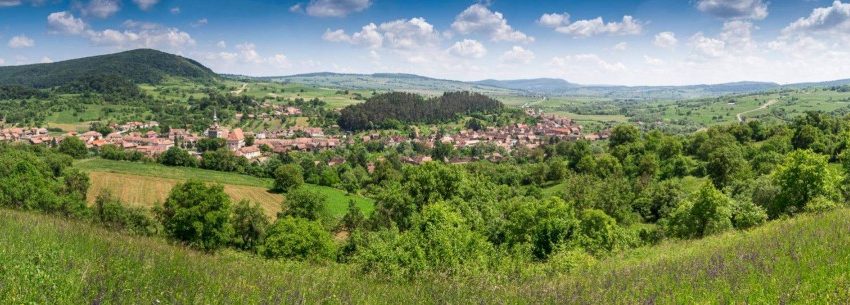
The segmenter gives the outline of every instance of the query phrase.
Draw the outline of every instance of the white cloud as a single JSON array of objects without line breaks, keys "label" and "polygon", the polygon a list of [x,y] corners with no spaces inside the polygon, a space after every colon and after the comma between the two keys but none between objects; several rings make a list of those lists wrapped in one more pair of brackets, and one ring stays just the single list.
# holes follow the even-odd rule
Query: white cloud
[{"label": "white cloud", "polygon": [[637,35],[641,33],[643,29],[642,23],[631,16],[625,15],[621,22],[605,22],[602,17],[586,20],[578,20],[574,22],[570,22],[568,14],[545,14],[538,19],[538,23],[543,26],[555,29],[557,32],[578,37],[587,37],[604,34],[613,35]]},{"label": "white cloud", "polygon": [[665,63],[662,59],[656,58],[646,55],[644,55],[644,62],[649,65],[658,66],[662,65]]},{"label": "white cloud", "polygon": [[49,57],[45,57],[47,56],[41,58],[40,63],[53,63],[54,61]]},{"label": "white cloud", "polygon": [[[309,16],[324,17],[344,17],[352,13],[363,11],[372,5],[372,0],[311,0],[306,7],[305,11]],[[290,10],[300,11],[300,3],[290,7]]]},{"label": "white cloud", "polygon": [[694,51],[703,56],[712,57],[722,57],[725,53],[725,49],[726,43],[721,40],[704,36],[704,33],[699,32],[690,37],[690,44]]},{"label": "white cloud", "polygon": [[521,42],[527,43],[534,41],[534,38],[512,28],[504,17],[501,12],[493,12],[486,6],[482,4],[473,4],[458,15],[450,27],[459,33],[466,34],[477,33],[487,35],[494,41]]},{"label": "white cloud", "polygon": [[701,11],[721,18],[738,19],[749,19],[760,20],[766,18],[768,14],[768,3],[762,0],[699,0],[697,3],[697,8]]},{"label": "white cloud", "polygon": [[755,48],[755,43],[752,38],[752,33],[756,28],[752,22],[739,20],[732,20],[724,23],[722,32],[719,34],[718,38],[726,43],[728,47],[732,47],[739,51]]},{"label": "white cloud", "polygon": [[141,10],[145,10],[146,11],[150,9],[154,6],[160,1],[158,0],[133,0],[133,1]]},{"label": "white cloud", "polygon": [[513,46],[510,50],[506,51],[500,58],[501,62],[507,64],[527,64],[534,60],[535,54],[531,51],[524,48],[520,46]]},{"label": "white cloud", "polygon": [[75,34],[82,34],[87,28],[87,26],[83,20],[75,17],[70,13],[66,11],[52,13],[47,17],[49,31],[52,33]]},{"label": "white cloud", "polygon": [[0,58],[0,65],[4,65],[5,64],[5,60],[2,58]]},{"label": "white cloud", "polygon": [[297,3],[291,6],[290,5],[289,11],[292,13],[298,13],[303,11],[302,4],[303,3]]},{"label": "white cloud", "polygon": [[221,49],[227,48],[227,45],[225,41],[220,41],[215,45],[219,48],[223,48]]},{"label": "white cloud", "polygon": [[22,4],[22,1],[20,0],[0,0],[0,8],[7,7],[12,7],[17,6]]},{"label": "white cloud", "polygon": [[75,5],[78,7],[84,16],[92,16],[100,18],[107,18],[113,15],[119,11],[121,7],[120,0],[90,0],[87,5],[79,4]]},{"label": "white cloud", "polygon": [[621,42],[614,45],[612,49],[616,51],[623,51],[627,49],[628,49],[628,43],[626,42]]},{"label": "white cloud", "polygon": [[328,30],[323,34],[322,38],[327,41],[336,42],[345,42],[354,45],[366,47],[374,49],[385,47],[392,49],[404,49],[425,48],[435,46],[440,39],[440,34],[436,31],[432,25],[422,18],[412,18],[408,20],[399,20],[383,23],[378,26],[373,23],[368,24],[362,27],[361,31],[355,33],[351,35],[346,34],[344,30],[340,29],[334,31]]},{"label": "white cloud", "polygon": [[677,46],[678,40],[673,32],[667,32],[663,32],[656,34],[653,43],[656,46],[662,48],[671,48]]},{"label": "white cloud", "polygon": [[557,67],[562,69],[592,71],[613,72],[617,72],[626,70],[626,66],[620,62],[612,63],[604,60],[595,54],[578,54],[576,55],[569,55],[561,57],[554,57],[551,62],[552,66]]},{"label": "white cloud", "polygon": [[544,14],[539,18],[537,22],[541,25],[545,27],[555,28],[569,23],[570,15],[567,13],[560,14],[556,13],[550,14]]},{"label": "white cloud", "polygon": [[481,58],[485,56],[487,52],[487,50],[483,44],[478,41],[470,39],[465,39],[462,41],[458,41],[451,47],[448,50],[449,53],[459,57],[476,58]]},{"label": "white cloud", "polygon": [[121,24],[126,28],[122,30],[111,29],[99,30],[91,29],[87,23],[67,12],[57,12],[49,15],[47,19],[50,32],[54,34],[66,34],[84,37],[94,44],[104,46],[109,46],[121,48],[141,48],[164,47],[179,49],[196,44],[191,35],[176,28],[169,28],[158,24],[129,20]]},{"label": "white cloud", "polygon": [[815,8],[808,17],[801,18],[795,21],[783,29],[782,32],[785,35],[800,33],[850,33],[850,3],[843,3],[840,1],[834,1],[830,7]]},{"label": "white cloud", "polygon": [[195,21],[190,24],[193,27],[200,27],[208,24],[208,22],[209,22],[207,18],[202,18],[200,19]]},{"label": "white cloud", "polygon": [[11,48],[27,48],[35,46],[35,41],[32,39],[24,35],[18,35],[20,36],[15,36],[10,39],[7,45]]},{"label": "white cloud", "polygon": [[180,14],[181,12],[181,8],[179,7],[174,7],[169,10],[171,14],[176,15]]}]

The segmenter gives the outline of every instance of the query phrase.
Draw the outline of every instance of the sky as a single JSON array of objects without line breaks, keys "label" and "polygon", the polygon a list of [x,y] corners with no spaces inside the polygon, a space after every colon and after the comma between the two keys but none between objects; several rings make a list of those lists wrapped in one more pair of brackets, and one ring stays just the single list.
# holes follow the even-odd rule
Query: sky
[{"label": "sky", "polygon": [[0,66],[51,62],[140,48],[152,48],[192,58],[218,72],[256,76],[276,76],[315,72],[364,73],[409,73],[454,80],[560,78],[579,84],[652,85],[712,84],[738,81],[803,82],[850,78],[850,0],[669,0],[512,0],[469,1],[455,0],[403,1],[379,0],[37,0],[0,0]]}]

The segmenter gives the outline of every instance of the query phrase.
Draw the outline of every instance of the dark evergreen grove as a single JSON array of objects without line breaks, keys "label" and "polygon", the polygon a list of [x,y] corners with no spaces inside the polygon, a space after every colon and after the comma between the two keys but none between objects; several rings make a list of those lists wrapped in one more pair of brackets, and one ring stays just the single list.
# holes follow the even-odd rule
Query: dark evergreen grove
[{"label": "dark evergreen grove", "polygon": [[489,113],[501,111],[504,106],[499,101],[478,93],[462,92],[448,92],[439,97],[427,99],[417,94],[400,92],[393,92],[374,96],[364,103],[344,108],[338,121],[341,128],[351,131],[395,127],[401,123],[408,124],[425,123],[429,124],[444,122],[454,119],[459,115],[469,114],[478,112]]}]

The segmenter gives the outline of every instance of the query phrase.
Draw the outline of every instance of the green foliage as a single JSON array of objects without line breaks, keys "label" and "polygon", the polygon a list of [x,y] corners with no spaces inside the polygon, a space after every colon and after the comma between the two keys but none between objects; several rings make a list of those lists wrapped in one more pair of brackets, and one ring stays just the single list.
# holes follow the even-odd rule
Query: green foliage
[{"label": "green foliage", "polygon": [[268,258],[282,258],[298,260],[329,260],[334,258],[335,252],[335,246],[330,235],[318,222],[296,217],[284,217],[278,219],[268,230],[265,239],[262,244],[258,249],[259,253]]},{"label": "green foliage", "polygon": [[665,224],[667,232],[672,236],[683,238],[697,238],[727,231],[733,227],[732,219],[733,215],[732,209],[734,204],[730,198],[716,189],[712,184],[706,184],[697,192],[691,195],[689,199],[682,203],[670,216]]},{"label": "green foliage", "polygon": [[779,189],[774,202],[767,207],[768,213],[772,219],[784,214],[792,214],[804,210],[806,204],[813,199],[820,196],[830,199],[839,198],[837,184],[842,179],[841,175],[827,165],[827,157],[818,154],[810,150],[797,150],[789,154],[782,165],[776,171],[773,176],[773,181]]},{"label": "green foliage", "polygon": [[574,206],[558,198],[552,197],[544,200],[512,200],[503,208],[504,218],[499,228],[499,238],[498,243],[503,243],[509,246],[515,246],[528,243],[531,247],[531,254],[538,259],[545,259],[555,250],[569,241],[575,236],[578,223]]},{"label": "green foliage", "polygon": [[434,123],[443,122],[454,119],[459,115],[481,112],[498,112],[502,110],[503,106],[500,102],[479,93],[461,92],[448,92],[439,97],[427,99],[412,93],[392,92],[373,96],[363,103],[344,108],[338,121],[339,126],[346,130],[362,130],[389,127],[400,127],[401,123],[409,124],[422,123]]},{"label": "green foliage", "polygon": [[580,218],[580,223],[577,230],[576,244],[591,254],[599,256],[629,248],[632,244],[624,229],[617,225],[616,220],[599,210],[590,209],[582,211]]},{"label": "green foliage", "polygon": [[343,217],[340,222],[340,227],[345,230],[352,232],[361,227],[365,224],[366,220],[366,216],[358,206],[357,208],[356,201],[350,200],[348,204],[348,208],[346,213]]},{"label": "green foliage", "polygon": [[756,205],[750,201],[742,201],[735,204],[733,208],[733,215],[732,222],[735,228],[740,229],[749,229],[761,225],[767,220],[768,216],[766,211],[763,207]]},{"label": "green foliage", "polygon": [[234,231],[233,246],[239,249],[253,251],[262,243],[270,223],[259,204],[253,204],[245,199],[233,206],[233,213],[231,221]]},{"label": "green foliage", "polygon": [[832,200],[829,199],[823,196],[818,196],[809,201],[804,207],[804,211],[808,213],[823,213],[840,208],[841,205]]},{"label": "green foliage", "polygon": [[58,147],[59,152],[63,153],[77,159],[83,158],[87,156],[88,152],[86,145],[83,141],[78,138],[70,136],[61,141]]},{"label": "green foliage", "polygon": [[274,185],[272,188],[273,191],[286,193],[294,189],[300,188],[304,183],[304,174],[301,173],[301,167],[294,164],[286,164],[277,167],[274,171],[273,177],[274,179]]},{"label": "green foliage", "polygon": [[148,211],[142,208],[129,208],[111,193],[107,190],[99,194],[96,198],[93,212],[94,220],[104,226],[112,230],[117,230],[127,232],[131,234],[148,235],[154,235],[158,230],[156,222],[149,215]]},{"label": "green foliage", "polygon": [[310,220],[316,220],[320,219],[325,208],[327,196],[321,193],[313,191],[303,187],[292,190],[286,194],[286,198],[282,205],[278,218],[288,217],[288,216],[304,218]]},{"label": "green foliage", "polygon": [[225,193],[221,185],[207,185],[199,181],[191,180],[174,186],[164,204],[157,212],[158,216],[164,227],[164,233],[168,236],[198,249],[209,251],[214,251],[223,247],[230,241],[233,234],[233,228],[230,222],[230,197]]},{"label": "green foliage", "polygon": [[89,176],[85,173],[77,169],[74,168],[64,171],[64,187],[65,193],[72,196],[80,199],[85,200],[91,183]]},{"label": "green foliage", "polygon": [[60,186],[54,174],[63,172],[62,167],[51,169],[49,164],[34,154],[17,149],[0,147],[0,206],[29,210],[38,210],[51,212],[59,210],[60,202],[59,194]]},{"label": "green foliage", "polygon": [[164,165],[171,166],[177,166],[196,167],[198,163],[197,159],[189,154],[189,152],[180,148],[176,146],[172,146],[174,147],[169,148],[166,152],[159,156],[159,162]]}]

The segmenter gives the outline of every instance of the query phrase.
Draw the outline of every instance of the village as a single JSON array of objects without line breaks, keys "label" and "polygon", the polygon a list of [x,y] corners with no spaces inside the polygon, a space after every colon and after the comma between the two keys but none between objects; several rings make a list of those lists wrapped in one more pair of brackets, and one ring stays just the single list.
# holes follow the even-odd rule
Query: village
[{"label": "village", "polygon": [[[609,131],[584,134],[582,126],[569,118],[553,115],[548,115],[533,109],[525,109],[526,114],[537,119],[537,123],[533,125],[517,123],[502,127],[490,127],[479,130],[466,129],[450,134],[421,136],[418,132],[412,136],[392,135],[374,132],[355,137],[346,134],[327,135],[322,128],[297,126],[257,132],[246,132],[239,128],[230,129],[220,124],[217,115],[213,119],[214,123],[203,133],[194,133],[186,129],[171,128],[164,132],[158,132],[160,124],[154,121],[144,122],[134,121],[119,125],[111,124],[112,132],[104,135],[97,131],[71,132],[60,135],[53,135],[45,128],[23,128],[17,127],[0,129],[0,141],[26,143],[36,145],[56,145],[67,137],[76,137],[85,142],[87,147],[96,150],[110,144],[125,150],[136,151],[149,158],[155,158],[175,146],[185,149],[198,158],[202,156],[195,148],[200,139],[223,139],[228,150],[251,161],[264,162],[271,153],[286,153],[292,151],[313,152],[341,147],[359,142],[378,142],[387,147],[394,147],[403,143],[419,143],[428,148],[434,147],[435,143],[450,144],[457,150],[484,144],[492,145],[506,152],[510,152],[519,147],[533,149],[553,138],[568,141],[587,140],[591,141],[608,139]],[[433,160],[429,156],[406,156],[403,161],[413,164],[419,164]],[[273,114],[277,116],[296,115],[302,112],[291,106]],[[496,152],[487,159],[498,163],[503,157]],[[450,163],[467,163],[471,158],[453,158]],[[243,114],[236,114],[240,120]]]}]

